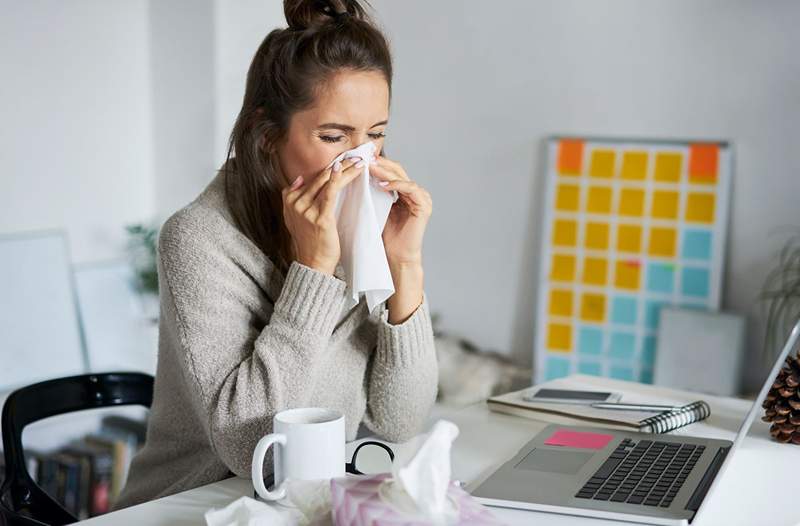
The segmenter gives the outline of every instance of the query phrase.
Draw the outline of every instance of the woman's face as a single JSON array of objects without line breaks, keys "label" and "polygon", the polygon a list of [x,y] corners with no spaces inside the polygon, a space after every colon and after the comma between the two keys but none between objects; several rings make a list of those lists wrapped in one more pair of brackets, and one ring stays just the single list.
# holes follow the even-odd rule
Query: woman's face
[{"label": "woman's face", "polygon": [[312,107],[296,113],[291,117],[288,132],[284,140],[276,146],[276,150],[284,184],[288,185],[301,174],[308,184],[341,153],[354,148],[368,141],[375,142],[377,155],[382,151],[385,130],[388,123],[389,99],[388,85],[383,75],[376,71],[362,72],[344,71],[335,75],[320,92]]}]

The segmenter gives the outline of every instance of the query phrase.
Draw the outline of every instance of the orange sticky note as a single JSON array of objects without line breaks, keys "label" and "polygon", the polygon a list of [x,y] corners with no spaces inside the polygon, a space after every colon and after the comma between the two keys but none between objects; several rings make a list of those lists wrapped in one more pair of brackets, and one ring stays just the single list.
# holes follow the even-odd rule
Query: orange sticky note
[{"label": "orange sticky note", "polygon": [[689,178],[690,182],[695,183],[714,184],[717,180],[719,147],[715,144],[702,144],[699,143],[690,145],[689,174]]},{"label": "orange sticky note", "polygon": [[557,167],[558,173],[564,175],[580,175],[582,167],[582,163],[584,144],[584,140],[564,139],[559,142],[558,150]]}]

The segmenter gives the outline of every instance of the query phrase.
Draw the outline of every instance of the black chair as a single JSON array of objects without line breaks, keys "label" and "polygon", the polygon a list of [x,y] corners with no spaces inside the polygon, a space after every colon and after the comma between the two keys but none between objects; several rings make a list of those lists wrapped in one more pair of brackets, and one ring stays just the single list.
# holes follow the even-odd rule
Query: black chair
[{"label": "black chair", "polygon": [[5,507],[10,514],[3,518],[12,520],[11,524],[23,524],[20,520],[28,517],[39,522],[56,526],[72,523],[78,520],[46,493],[33,481],[27,470],[22,444],[23,429],[29,424],[53,416],[76,411],[122,405],[141,405],[149,408],[152,402],[153,390],[153,377],[147,374],[119,372],[73,376],[45,381],[21,388],[10,394],[2,409],[2,439],[6,468],[6,476],[0,489],[0,507]]}]

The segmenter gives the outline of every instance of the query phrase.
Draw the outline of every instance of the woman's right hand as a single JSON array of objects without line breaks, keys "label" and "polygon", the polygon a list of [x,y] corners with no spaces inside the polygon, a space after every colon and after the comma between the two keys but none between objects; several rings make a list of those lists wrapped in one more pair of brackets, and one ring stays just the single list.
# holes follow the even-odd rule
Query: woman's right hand
[{"label": "woman's right hand", "polygon": [[311,183],[305,184],[302,176],[298,176],[290,185],[282,190],[284,220],[291,237],[295,258],[299,263],[322,272],[333,275],[340,258],[340,248],[335,213],[338,192],[359,175],[366,161],[352,157],[323,170]]}]

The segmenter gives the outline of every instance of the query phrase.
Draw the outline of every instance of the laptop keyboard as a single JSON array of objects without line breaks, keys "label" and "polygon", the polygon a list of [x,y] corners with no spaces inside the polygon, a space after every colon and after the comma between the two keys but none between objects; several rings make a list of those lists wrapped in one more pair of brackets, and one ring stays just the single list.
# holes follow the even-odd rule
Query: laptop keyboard
[{"label": "laptop keyboard", "polygon": [[669,507],[706,447],[706,446],[642,440],[637,443],[630,439],[624,439],[605,462],[575,496],[579,498],[652,506]]}]

